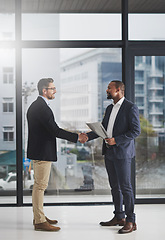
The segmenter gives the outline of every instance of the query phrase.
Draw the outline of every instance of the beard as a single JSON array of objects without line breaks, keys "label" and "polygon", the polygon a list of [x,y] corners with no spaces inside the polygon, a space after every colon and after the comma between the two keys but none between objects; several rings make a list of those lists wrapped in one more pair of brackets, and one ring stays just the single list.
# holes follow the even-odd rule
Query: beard
[{"label": "beard", "polygon": [[55,97],[56,96],[52,95],[47,97],[49,98],[47,99],[51,100],[55,98]]},{"label": "beard", "polygon": [[112,95],[110,93],[108,94],[107,95],[107,99],[112,99]]}]

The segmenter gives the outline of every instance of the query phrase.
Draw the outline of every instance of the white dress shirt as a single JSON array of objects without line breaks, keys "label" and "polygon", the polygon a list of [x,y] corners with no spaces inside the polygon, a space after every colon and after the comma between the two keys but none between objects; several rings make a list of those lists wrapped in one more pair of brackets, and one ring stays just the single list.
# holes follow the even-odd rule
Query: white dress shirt
[{"label": "white dress shirt", "polygon": [[50,107],[50,103],[49,100],[41,95],[38,96],[42,98],[43,98],[45,102],[46,102],[49,107]]},{"label": "white dress shirt", "polygon": [[115,104],[113,103],[114,106],[113,106],[110,116],[107,129],[107,133],[109,138],[112,138],[112,135],[114,123],[118,112],[123,102],[125,97],[123,97]]}]

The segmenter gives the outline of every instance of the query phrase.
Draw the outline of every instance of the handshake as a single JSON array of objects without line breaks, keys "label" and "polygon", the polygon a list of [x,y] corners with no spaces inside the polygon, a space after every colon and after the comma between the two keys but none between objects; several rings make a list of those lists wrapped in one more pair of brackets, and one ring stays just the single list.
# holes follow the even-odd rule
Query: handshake
[{"label": "handshake", "polygon": [[88,141],[88,137],[86,133],[79,133],[78,136],[78,141],[81,143],[86,143],[84,142]]}]

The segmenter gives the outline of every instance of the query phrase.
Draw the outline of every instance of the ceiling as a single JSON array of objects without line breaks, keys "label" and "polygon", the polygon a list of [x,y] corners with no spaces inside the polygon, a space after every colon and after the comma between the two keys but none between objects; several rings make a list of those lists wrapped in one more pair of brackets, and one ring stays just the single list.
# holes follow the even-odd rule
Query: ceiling
[{"label": "ceiling", "polygon": [[[121,1],[123,0],[22,0],[22,12],[27,13],[121,13]],[[129,13],[165,13],[165,0],[128,0],[129,4],[128,9],[129,7]],[[0,0],[0,13],[13,13],[15,8],[14,0]]]}]

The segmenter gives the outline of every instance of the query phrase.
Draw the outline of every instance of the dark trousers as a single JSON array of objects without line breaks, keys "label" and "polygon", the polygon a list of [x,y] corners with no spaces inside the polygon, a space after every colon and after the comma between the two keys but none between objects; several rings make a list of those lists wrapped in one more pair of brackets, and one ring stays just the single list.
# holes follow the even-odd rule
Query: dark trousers
[{"label": "dark trousers", "polygon": [[[114,205],[115,209],[114,213],[117,218],[120,219],[125,218],[125,214],[126,216],[126,221],[129,222],[135,222],[134,206],[134,196],[131,181],[131,163],[132,159],[120,159],[112,158],[112,156],[107,152],[105,156],[105,164],[109,179],[113,200]],[[124,201],[125,208],[123,211],[123,199]]]}]

